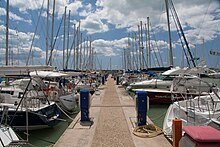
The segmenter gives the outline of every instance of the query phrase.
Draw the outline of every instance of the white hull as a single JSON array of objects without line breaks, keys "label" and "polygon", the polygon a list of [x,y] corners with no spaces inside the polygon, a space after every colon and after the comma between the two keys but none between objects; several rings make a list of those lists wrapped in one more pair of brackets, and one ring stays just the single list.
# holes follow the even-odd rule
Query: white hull
[{"label": "white hull", "polygon": [[15,141],[17,141],[15,142],[19,141],[19,139],[15,133],[12,129],[11,127],[7,126],[5,126],[1,125],[0,128],[0,139],[1,137],[0,147],[9,146],[10,144],[11,143]]},{"label": "white hull", "polygon": [[207,125],[213,120],[215,120],[218,118],[220,118],[220,111],[216,111],[219,110],[220,110],[220,100],[212,93],[211,99],[210,96],[201,96],[191,100],[192,103],[193,101],[193,105],[190,106],[189,100],[179,101],[175,102],[172,104],[170,106],[167,111],[165,118],[164,117],[163,130],[165,135],[170,136],[172,135],[172,123],[173,119],[177,118],[182,120],[182,124],[183,126],[190,125],[202,126]]},{"label": "white hull", "polygon": [[70,93],[72,94],[64,95],[59,97],[59,102],[62,108],[64,108],[64,110],[69,111],[74,111],[74,110],[76,107],[76,103],[75,94],[74,93]]}]

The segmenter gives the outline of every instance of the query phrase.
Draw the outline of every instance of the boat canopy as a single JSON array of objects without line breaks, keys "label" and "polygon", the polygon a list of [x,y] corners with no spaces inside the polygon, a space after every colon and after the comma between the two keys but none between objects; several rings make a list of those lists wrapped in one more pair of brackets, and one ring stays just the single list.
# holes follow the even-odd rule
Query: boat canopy
[{"label": "boat canopy", "polygon": [[69,75],[64,73],[62,73],[55,71],[33,71],[35,72],[30,72],[30,76],[33,77],[49,78],[64,77],[69,77]]}]

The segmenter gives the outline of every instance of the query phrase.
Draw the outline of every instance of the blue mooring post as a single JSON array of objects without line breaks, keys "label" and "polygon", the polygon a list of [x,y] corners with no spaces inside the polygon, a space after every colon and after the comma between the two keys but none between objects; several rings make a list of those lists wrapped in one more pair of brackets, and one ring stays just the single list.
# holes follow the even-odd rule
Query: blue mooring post
[{"label": "blue mooring post", "polygon": [[117,76],[116,79],[116,84],[119,85],[119,76]]},{"label": "blue mooring post", "polygon": [[108,75],[109,74],[105,74],[105,81],[107,81]]},{"label": "blue mooring post", "polygon": [[102,85],[106,84],[105,83],[105,76],[102,76]]},{"label": "blue mooring post", "polygon": [[147,92],[143,91],[140,91],[136,92],[137,96],[136,100],[136,104],[137,118],[137,125],[139,126],[146,125],[147,121],[146,122],[147,108]]},{"label": "blue mooring post", "polygon": [[89,114],[89,107],[90,101],[89,94],[89,90],[80,90],[80,102],[81,116],[81,120],[79,121],[83,122],[90,121]]}]

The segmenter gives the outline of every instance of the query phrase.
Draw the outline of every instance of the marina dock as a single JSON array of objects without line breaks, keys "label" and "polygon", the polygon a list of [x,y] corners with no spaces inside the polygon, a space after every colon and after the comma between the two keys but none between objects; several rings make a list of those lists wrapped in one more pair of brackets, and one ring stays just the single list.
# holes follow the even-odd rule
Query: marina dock
[{"label": "marina dock", "polygon": [[[138,137],[133,134],[133,130],[136,126],[136,117],[135,102],[133,98],[121,87],[117,85],[111,76],[109,76],[105,85],[101,85],[98,91],[95,92],[91,98],[91,104],[89,114],[90,118],[94,123],[90,125],[80,125],[80,118],[81,116],[80,111],[78,114],[62,135],[58,140],[54,146],[59,147],[63,146],[74,147],[80,147],[91,146],[95,147],[100,146],[113,146],[111,147],[122,146],[130,147],[135,146],[139,147],[146,146],[157,147],[159,146],[168,147],[172,146],[164,136],[163,134],[156,137],[150,138],[144,138]],[[148,123],[152,123],[148,117],[147,119]]]}]

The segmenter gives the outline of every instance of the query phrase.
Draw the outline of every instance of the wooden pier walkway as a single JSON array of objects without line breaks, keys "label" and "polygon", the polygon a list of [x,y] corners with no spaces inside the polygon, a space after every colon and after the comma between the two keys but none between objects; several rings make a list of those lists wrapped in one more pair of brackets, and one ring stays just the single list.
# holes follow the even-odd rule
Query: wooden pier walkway
[{"label": "wooden pier walkway", "polygon": [[119,88],[111,77],[109,77],[106,85],[102,85],[99,89],[92,97],[90,111],[90,116],[93,123],[91,126],[82,126],[80,123],[80,113],[76,116],[74,120],[55,144],[56,147],[91,147],[89,146],[98,147],[132,147],[136,146],[139,147],[146,146],[157,147],[161,146],[165,147],[169,147],[173,146],[166,140],[166,138],[162,135],[152,138],[141,138],[131,134],[135,126],[136,118],[135,104],[133,98],[129,96],[123,88]]}]

